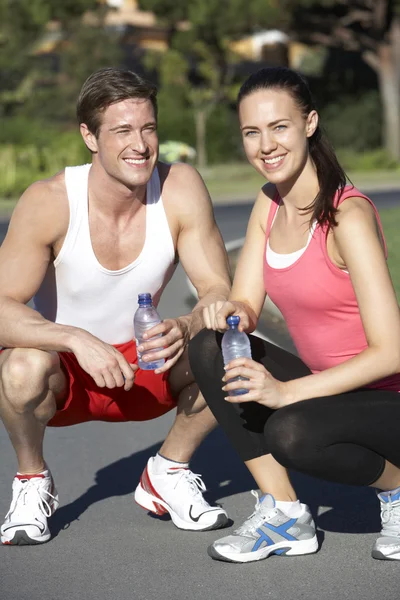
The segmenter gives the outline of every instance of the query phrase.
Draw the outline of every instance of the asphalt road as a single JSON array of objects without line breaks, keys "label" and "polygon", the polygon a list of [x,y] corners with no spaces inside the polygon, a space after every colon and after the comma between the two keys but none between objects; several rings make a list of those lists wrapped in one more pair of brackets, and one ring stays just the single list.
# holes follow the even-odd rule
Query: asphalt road
[{"label": "asphalt road", "polygon": [[[148,457],[155,454],[174,419],[171,414],[149,423],[116,424],[90,423],[62,429],[48,429],[45,442],[45,455],[55,477],[62,505],[50,522],[54,538],[50,543],[35,547],[0,547],[0,600],[160,600],[205,600],[240,600],[260,597],[275,600],[342,600],[346,599],[383,600],[397,597],[400,580],[400,563],[371,560],[370,550],[379,529],[379,506],[373,490],[334,485],[295,474],[294,482],[301,499],[309,504],[317,522],[322,549],[316,555],[289,558],[273,557],[257,564],[237,565],[212,561],[205,552],[209,543],[221,536],[220,532],[195,533],[179,531],[170,521],[151,517],[133,502],[132,494]],[[193,459],[192,468],[203,475],[209,491],[209,499],[222,503],[237,526],[252,511],[254,500],[250,493],[254,483],[221,432],[216,430],[206,441]],[[178,269],[159,306],[163,316],[174,316],[187,311],[193,303],[183,271]],[[0,425],[0,515],[6,514],[9,506],[12,479],[16,466],[14,455],[4,429]],[[250,205],[232,206],[217,206],[215,213],[226,242],[244,236]],[[399,204],[399,193],[384,192],[373,196],[379,208]],[[0,229],[3,236],[6,229],[4,224]]]}]

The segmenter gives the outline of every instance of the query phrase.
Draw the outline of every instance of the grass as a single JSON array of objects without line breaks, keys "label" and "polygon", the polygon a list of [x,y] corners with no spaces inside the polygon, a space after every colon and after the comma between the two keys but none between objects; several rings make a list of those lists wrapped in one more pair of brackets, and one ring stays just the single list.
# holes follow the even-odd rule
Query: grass
[{"label": "grass", "polygon": [[400,209],[399,207],[381,210],[380,215],[388,248],[388,263],[390,271],[397,297],[400,302],[400,245],[399,241],[400,221]]},{"label": "grass", "polygon": [[[214,201],[222,200],[235,199],[251,199],[255,198],[261,186],[265,183],[265,179],[259,174],[246,162],[228,164],[211,166],[201,171],[203,177],[209,190],[210,194]],[[400,170],[379,170],[366,172],[349,171],[348,175],[353,183],[358,187],[366,191],[373,189],[384,188],[389,186],[396,187],[400,186]]]}]

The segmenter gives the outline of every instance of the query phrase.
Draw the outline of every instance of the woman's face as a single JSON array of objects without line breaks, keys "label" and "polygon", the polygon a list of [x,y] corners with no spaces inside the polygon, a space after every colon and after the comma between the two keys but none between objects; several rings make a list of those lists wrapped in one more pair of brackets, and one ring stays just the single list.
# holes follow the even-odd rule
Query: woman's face
[{"label": "woman's face", "polygon": [[239,108],[239,118],[245,152],[250,163],[270,182],[276,184],[282,184],[291,181],[299,176],[309,159],[308,138],[312,136],[318,126],[318,115],[314,110],[305,118],[289,93],[280,89],[256,90],[241,101]]}]

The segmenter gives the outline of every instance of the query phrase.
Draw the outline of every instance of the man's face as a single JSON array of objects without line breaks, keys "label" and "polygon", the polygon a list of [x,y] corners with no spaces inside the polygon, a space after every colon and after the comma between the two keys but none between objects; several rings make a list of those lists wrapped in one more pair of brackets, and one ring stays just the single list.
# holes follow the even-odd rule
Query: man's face
[{"label": "man's face", "polygon": [[150,178],[158,160],[158,147],[157,124],[152,103],[147,99],[136,98],[124,100],[111,105],[101,114],[101,125],[97,139],[93,134],[83,133],[81,125],[81,132],[88,146],[94,153],[93,160],[99,162],[107,175],[131,189],[141,186],[146,185]]}]

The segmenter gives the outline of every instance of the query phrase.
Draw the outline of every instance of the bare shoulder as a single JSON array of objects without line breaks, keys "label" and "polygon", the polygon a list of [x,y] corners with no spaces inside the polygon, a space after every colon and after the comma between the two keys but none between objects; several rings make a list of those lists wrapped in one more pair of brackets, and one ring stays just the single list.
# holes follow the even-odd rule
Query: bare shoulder
[{"label": "bare shoulder", "polygon": [[15,231],[26,228],[24,227],[28,225],[30,230],[34,229],[38,237],[47,239],[50,243],[55,241],[65,233],[68,227],[69,219],[69,208],[65,185],[64,173],[63,171],[47,179],[38,181],[30,185],[22,195],[17,204],[13,212],[10,224],[10,230]]},{"label": "bare shoulder", "polygon": [[267,183],[260,190],[257,196],[252,212],[251,218],[257,222],[265,233],[268,216],[271,205],[276,193],[276,188],[273,184]]},{"label": "bare shoulder", "polygon": [[163,199],[170,207],[173,212],[179,214],[182,218],[185,215],[197,215],[205,211],[212,211],[212,203],[206,186],[199,172],[193,166],[183,163],[176,163],[169,165],[162,163],[158,164]]},{"label": "bare shoulder", "polygon": [[261,189],[259,195],[263,194],[262,195],[267,198],[271,201],[275,198],[277,191],[276,186],[268,181]]},{"label": "bare shoulder", "polygon": [[356,230],[363,227],[373,225],[377,227],[377,222],[375,210],[371,203],[360,197],[349,197],[340,204],[336,219],[338,226],[333,229],[334,234],[351,230]]}]

